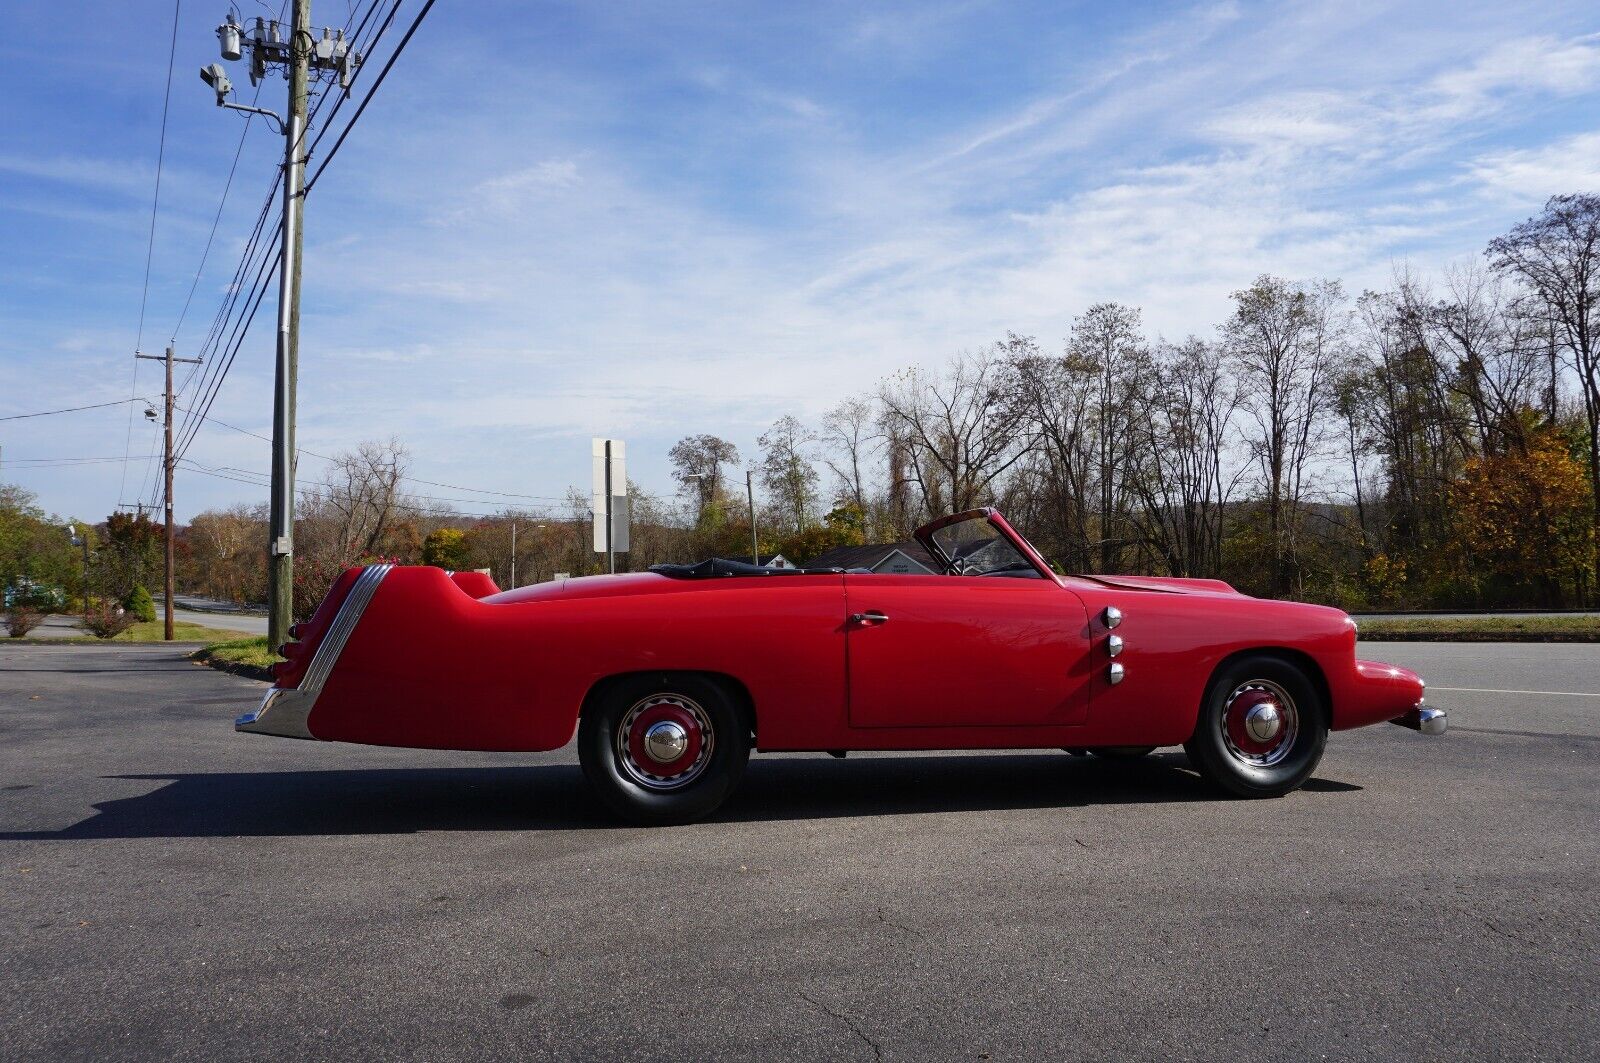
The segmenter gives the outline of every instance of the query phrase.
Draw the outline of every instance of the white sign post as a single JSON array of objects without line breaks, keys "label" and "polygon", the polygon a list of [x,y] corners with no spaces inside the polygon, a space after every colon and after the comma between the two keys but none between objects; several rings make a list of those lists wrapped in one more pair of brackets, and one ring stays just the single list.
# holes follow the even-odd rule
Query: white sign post
[{"label": "white sign post", "polygon": [[592,442],[593,484],[592,502],[594,551],[608,555],[608,572],[615,573],[615,553],[629,551],[629,510],[624,441],[596,437]]}]

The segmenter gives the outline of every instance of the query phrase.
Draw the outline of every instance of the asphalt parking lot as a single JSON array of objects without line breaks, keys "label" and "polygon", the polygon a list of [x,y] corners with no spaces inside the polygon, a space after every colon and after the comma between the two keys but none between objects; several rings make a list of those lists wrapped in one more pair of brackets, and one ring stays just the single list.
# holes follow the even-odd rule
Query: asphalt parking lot
[{"label": "asphalt parking lot", "polygon": [[1216,798],[1171,750],[1135,764],[1109,764],[1058,753],[755,757],[742,789],[712,822],[656,831],[613,825],[587,799],[572,752],[510,756],[389,750],[235,735],[230,720],[254,702],[262,685],[194,666],[163,646],[0,646],[0,1058],[1037,1059],[1592,1059],[1600,1036],[1600,646],[1385,644],[1362,652],[1422,670],[1434,702],[1451,710],[1451,734],[1432,739],[1388,725],[1335,735],[1311,785],[1279,801]]}]

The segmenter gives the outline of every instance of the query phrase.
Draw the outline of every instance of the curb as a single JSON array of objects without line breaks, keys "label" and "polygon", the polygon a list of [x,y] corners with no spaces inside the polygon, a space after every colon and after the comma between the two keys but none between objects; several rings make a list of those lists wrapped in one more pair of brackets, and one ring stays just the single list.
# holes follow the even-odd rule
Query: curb
[{"label": "curb", "polygon": [[270,668],[246,663],[221,660],[205,656],[202,649],[189,654],[189,659],[197,664],[245,678],[269,682],[274,678]]}]

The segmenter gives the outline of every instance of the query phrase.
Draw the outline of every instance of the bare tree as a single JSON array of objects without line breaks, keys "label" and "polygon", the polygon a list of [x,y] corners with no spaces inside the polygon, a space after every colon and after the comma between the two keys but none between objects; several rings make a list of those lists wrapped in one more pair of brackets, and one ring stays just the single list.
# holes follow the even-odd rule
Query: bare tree
[{"label": "bare tree", "polygon": [[1139,309],[1116,303],[1099,303],[1074,320],[1067,352],[1078,364],[1093,371],[1093,388],[1088,412],[1092,416],[1095,445],[1095,474],[1098,500],[1097,515],[1099,566],[1101,572],[1117,571],[1122,549],[1128,542],[1126,523],[1126,471],[1128,430],[1134,414],[1136,385],[1149,357],[1141,331],[1141,315]]},{"label": "bare tree", "polygon": [[1129,508],[1128,517],[1173,576],[1216,576],[1221,575],[1227,506],[1243,472],[1242,463],[1229,461],[1229,444],[1240,403],[1238,387],[1228,374],[1220,346],[1192,337],[1178,346],[1164,346],[1138,394],[1128,433],[1129,464],[1124,476],[1138,504]]},{"label": "bare tree", "polygon": [[1069,350],[1061,357],[1046,356],[1032,337],[1012,336],[1008,339],[1010,400],[1026,450],[1027,489],[1014,492],[1013,509],[1020,503],[1028,511],[1024,519],[1033,526],[1046,545],[1072,571],[1089,571],[1095,563],[1091,529],[1091,483],[1099,449],[1091,413],[1099,367]]},{"label": "bare tree", "polygon": [[1307,472],[1320,440],[1324,404],[1346,328],[1340,286],[1331,280],[1301,284],[1262,274],[1250,288],[1234,293],[1235,311],[1223,328],[1226,344],[1244,392],[1243,407],[1255,429],[1250,440],[1263,480],[1272,591],[1281,593],[1289,588],[1289,567],[1295,566],[1295,582],[1299,580],[1297,549],[1300,511]]},{"label": "bare tree", "polygon": [[846,500],[864,514],[868,511],[867,487],[864,472],[882,441],[874,428],[879,415],[870,400],[860,397],[851,397],[842,401],[826,414],[822,423],[821,441],[825,449],[825,462],[838,481],[840,500]]},{"label": "bare tree", "polygon": [[1430,345],[1438,354],[1437,374],[1469,405],[1473,415],[1477,449],[1496,455],[1524,442],[1523,412],[1541,406],[1539,375],[1542,337],[1537,320],[1518,310],[1513,299],[1496,277],[1479,268],[1457,268],[1446,272],[1446,297],[1433,306],[1428,315]]},{"label": "bare tree", "polygon": [[763,451],[761,482],[779,513],[788,533],[802,531],[810,524],[816,507],[818,475],[809,452],[817,437],[793,415],[784,415],[759,437],[758,442]]},{"label": "bare tree", "polygon": [[409,454],[396,438],[383,442],[363,442],[355,452],[339,453],[327,472],[328,481],[321,499],[338,515],[340,525],[339,543],[351,554],[350,559],[374,552],[383,539],[400,498],[400,487],[409,463]]},{"label": "bare tree", "polygon": [[1557,348],[1564,352],[1577,378],[1587,430],[1587,461],[1590,487],[1593,545],[1592,568],[1600,576],[1600,195],[1557,195],[1548,200],[1543,213],[1514,227],[1511,232],[1490,242],[1487,252],[1493,269],[1522,280],[1546,311]]},{"label": "bare tree", "polygon": [[998,343],[995,349],[957,356],[942,374],[934,375],[918,369],[908,369],[880,386],[879,399],[884,429],[902,444],[908,482],[915,486],[926,514],[932,516],[969,510],[993,495],[997,480],[1023,455],[1015,437],[1019,419],[1001,384],[1004,345]]}]

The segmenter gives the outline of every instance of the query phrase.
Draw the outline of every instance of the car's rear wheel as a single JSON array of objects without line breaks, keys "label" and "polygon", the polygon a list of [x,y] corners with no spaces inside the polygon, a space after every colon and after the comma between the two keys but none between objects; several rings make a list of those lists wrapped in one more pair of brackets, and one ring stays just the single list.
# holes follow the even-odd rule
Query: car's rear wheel
[{"label": "car's rear wheel", "polygon": [[1300,787],[1315,769],[1325,748],[1329,712],[1320,691],[1302,669],[1279,657],[1260,653],[1234,661],[1215,676],[1202,705],[1194,733],[1184,747],[1193,766],[1212,783],[1232,793],[1249,797],[1276,797]]},{"label": "car's rear wheel", "polygon": [[585,777],[604,803],[623,818],[640,824],[659,825],[691,822],[713,812],[735,787],[747,762],[751,745],[750,727],[741,710],[722,685],[704,677],[667,674],[632,678],[613,684],[593,698],[579,722],[579,756]]}]

